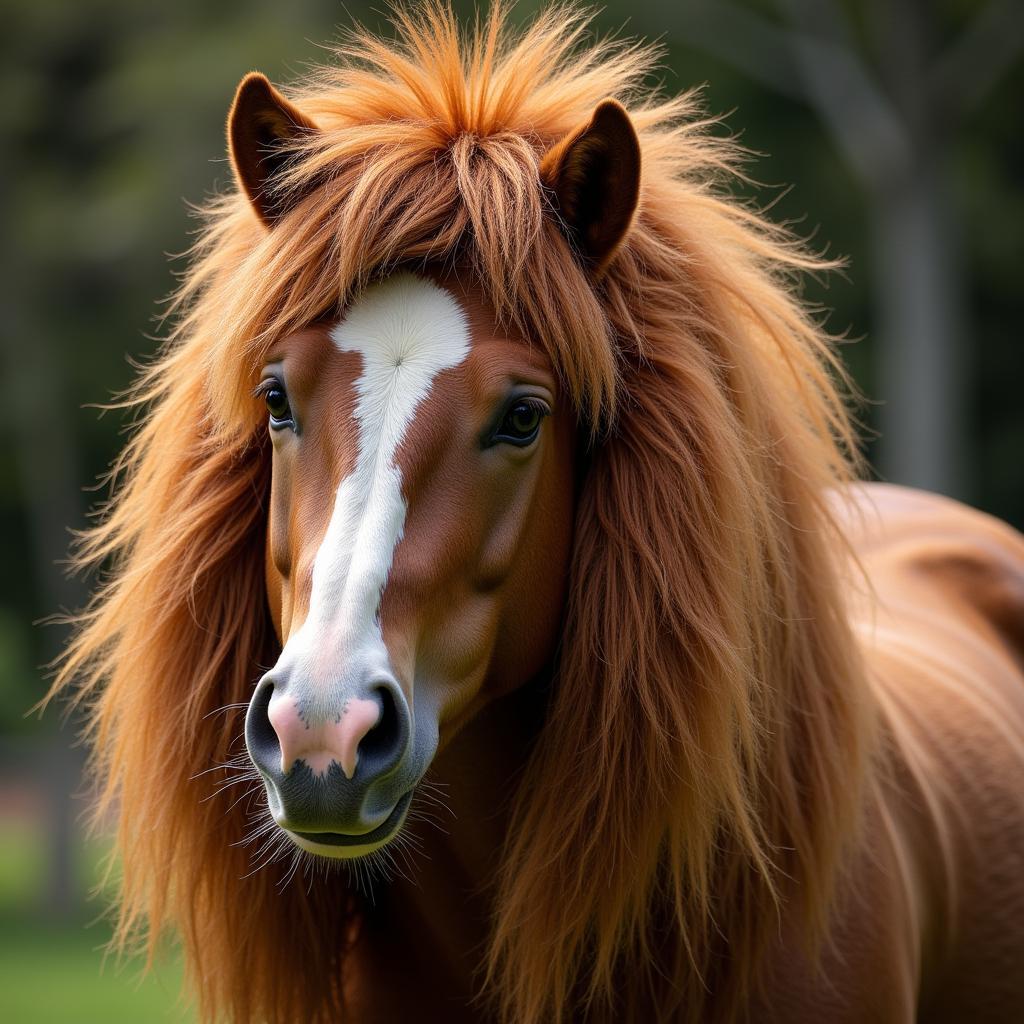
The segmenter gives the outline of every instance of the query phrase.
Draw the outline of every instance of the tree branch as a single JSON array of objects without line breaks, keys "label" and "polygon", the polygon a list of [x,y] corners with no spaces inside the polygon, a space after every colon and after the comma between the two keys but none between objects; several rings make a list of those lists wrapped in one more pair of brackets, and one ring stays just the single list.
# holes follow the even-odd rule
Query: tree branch
[{"label": "tree branch", "polygon": [[816,109],[848,164],[867,187],[877,188],[912,165],[912,145],[907,128],[895,107],[875,83],[870,72],[853,49],[844,16],[832,0],[777,0],[795,27],[787,36],[803,81],[807,102]]},{"label": "tree branch", "polygon": [[798,25],[801,32],[827,40],[834,45],[843,47],[853,52],[853,40],[848,18],[841,5],[832,0],[775,0],[775,6],[779,8],[792,24]]},{"label": "tree branch", "polygon": [[667,27],[684,44],[703,51],[735,68],[766,87],[790,98],[801,101],[805,99],[802,81],[794,68],[788,50],[788,32],[750,9],[725,0],[692,0],[692,2],[676,4],[658,10],[658,23],[645,26],[642,12],[634,19],[638,28],[657,34],[663,33]]},{"label": "tree branch", "polygon": [[[837,32],[838,21],[833,18],[832,40],[800,28],[789,29],[731,0],[698,0],[671,8],[675,16],[669,29],[682,40],[718,58],[765,86],[815,108],[847,163],[867,187],[874,188],[910,164],[909,139],[896,112],[872,82],[869,74]],[[817,3],[793,1],[793,18],[821,28]]]},{"label": "tree branch", "polygon": [[929,90],[933,107],[939,114],[948,113],[950,120],[961,119],[973,111],[986,97],[1024,48],[1024,4],[1019,0],[993,0],[936,62],[929,77]]}]

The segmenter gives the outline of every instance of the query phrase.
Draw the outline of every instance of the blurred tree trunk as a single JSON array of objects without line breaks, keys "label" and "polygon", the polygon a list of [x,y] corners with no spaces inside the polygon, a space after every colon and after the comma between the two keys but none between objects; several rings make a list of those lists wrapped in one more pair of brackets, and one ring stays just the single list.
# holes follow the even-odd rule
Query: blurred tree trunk
[{"label": "blurred tree trunk", "polygon": [[872,56],[864,53],[840,0],[774,0],[781,18],[774,20],[731,0],[693,0],[677,8],[674,28],[680,38],[729,63],[766,86],[813,107],[862,189],[871,237],[873,318],[878,357],[877,397],[881,399],[880,471],[884,479],[968,498],[972,489],[963,441],[968,432],[969,355],[966,287],[950,168],[956,127],[977,107],[1024,47],[1024,1],[991,0],[945,51],[936,53],[936,10],[928,0],[866,0],[865,16],[874,40]]},{"label": "blurred tree trunk", "polygon": [[[3,42],[24,52],[4,52],[3,72],[13,72],[9,92],[22,98],[5,111],[6,145],[0,149],[0,212],[8,237],[19,240],[0,253],[0,280],[5,290],[4,315],[0,331],[0,359],[6,403],[5,426],[11,449],[32,578],[16,581],[25,596],[20,605],[42,619],[81,609],[86,599],[85,585],[65,572],[72,530],[84,526],[83,467],[69,375],[73,371],[70,353],[88,336],[92,311],[80,297],[89,295],[95,281],[75,258],[78,230],[74,217],[88,200],[91,179],[103,150],[92,143],[81,97],[88,97],[110,41],[104,25],[113,15],[94,12],[79,15],[69,7],[66,17],[36,21],[20,18],[20,27],[33,32],[22,40],[17,31],[7,32]],[[67,918],[80,909],[81,897],[74,872],[79,805],[74,799],[81,785],[84,753],[74,742],[81,722],[73,714],[63,721],[59,705],[47,711],[48,735],[39,737],[39,755],[28,769],[46,790],[48,813],[47,911],[56,918]],[[68,635],[67,627],[49,624],[33,629],[34,649],[40,667],[38,697],[48,690],[47,669],[61,652]]]},{"label": "blurred tree trunk", "polygon": [[880,429],[883,440],[881,472],[886,479],[953,495],[970,496],[973,484],[964,446],[969,421],[970,365],[966,340],[964,283],[945,154],[935,154],[912,176],[906,175],[883,184],[871,197],[872,291],[876,312],[877,362],[883,401],[880,411]]},{"label": "blurred tree trunk", "polygon": [[[69,422],[63,368],[44,325],[35,323],[26,305],[34,291],[13,266],[6,267],[4,277],[12,289],[6,312],[2,356],[7,393],[16,406],[7,418],[14,445],[34,569],[33,584],[38,602],[50,615],[80,607],[85,597],[83,584],[67,576],[59,563],[67,557],[71,528],[82,523],[82,503],[77,485],[80,475],[76,442]],[[47,909],[53,916],[66,919],[76,911],[79,902],[74,869],[76,810],[73,798],[81,783],[83,754],[71,745],[77,722],[72,715],[56,738],[46,745],[45,770],[38,775],[48,788],[49,846]],[[64,627],[48,626],[36,631],[43,662],[50,663],[60,653],[66,634]],[[39,695],[45,693],[45,682],[41,680]]]}]

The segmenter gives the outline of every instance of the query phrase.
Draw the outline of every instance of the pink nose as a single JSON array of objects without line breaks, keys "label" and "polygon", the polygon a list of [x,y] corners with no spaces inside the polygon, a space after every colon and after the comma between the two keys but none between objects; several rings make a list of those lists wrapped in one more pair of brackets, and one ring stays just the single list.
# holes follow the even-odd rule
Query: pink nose
[{"label": "pink nose", "polygon": [[282,773],[287,774],[297,760],[303,760],[316,775],[326,773],[332,762],[337,762],[348,779],[353,778],[358,762],[358,748],[360,743],[379,721],[381,710],[377,701],[355,698],[346,700],[339,718],[309,723],[301,717],[293,699],[285,694],[274,693],[269,703],[268,717],[280,744]]}]

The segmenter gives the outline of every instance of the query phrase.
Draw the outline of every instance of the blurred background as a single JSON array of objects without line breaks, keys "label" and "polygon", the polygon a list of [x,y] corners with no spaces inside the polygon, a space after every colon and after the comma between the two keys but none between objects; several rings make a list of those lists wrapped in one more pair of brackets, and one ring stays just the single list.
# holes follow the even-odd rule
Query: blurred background
[{"label": "blurred background", "polygon": [[[132,359],[154,351],[155,317],[193,229],[186,206],[229,182],[222,127],[234,86],[253,67],[286,84],[353,18],[387,33],[383,7],[354,0],[189,0],[147,5],[127,0],[3,0],[0,190],[3,388],[7,405],[0,456],[0,533],[4,585],[0,610],[0,1019],[11,1023],[188,1020],[177,998],[178,968],[172,953],[141,983],[138,964],[103,964],[105,894],[93,895],[107,844],[82,833],[87,806],[73,721],[24,715],[45,690],[45,665],[62,645],[62,630],[33,624],[55,611],[81,607],[89,585],[61,573],[71,528],[81,527],[97,494],[88,490],[122,444],[123,422],[89,408],[130,383]],[[807,298],[830,310],[828,325],[851,339],[844,356],[866,397],[867,453],[880,477],[951,493],[1024,528],[1024,354],[1019,327],[1024,318],[1024,2],[1011,0],[604,0],[596,28],[660,40],[666,53],[659,81],[670,92],[706,82],[706,103],[758,155],[750,195],[826,253],[848,257],[847,273],[807,284]],[[522,1],[514,17],[526,19],[540,5]]]}]

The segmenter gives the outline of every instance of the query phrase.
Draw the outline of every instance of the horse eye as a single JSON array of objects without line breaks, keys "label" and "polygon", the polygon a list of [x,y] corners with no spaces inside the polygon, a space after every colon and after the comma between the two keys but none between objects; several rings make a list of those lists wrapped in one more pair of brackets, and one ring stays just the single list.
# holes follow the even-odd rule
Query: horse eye
[{"label": "horse eye", "polygon": [[538,434],[541,421],[548,413],[547,408],[538,401],[524,399],[516,402],[507,410],[493,438],[494,443],[505,442],[524,447],[532,443]]},{"label": "horse eye", "polygon": [[290,422],[292,418],[291,410],[286,393],[280,386],[275,384],[269,387],[265,392],[265,402],[271,418],[272,426],[283,426]]}]

